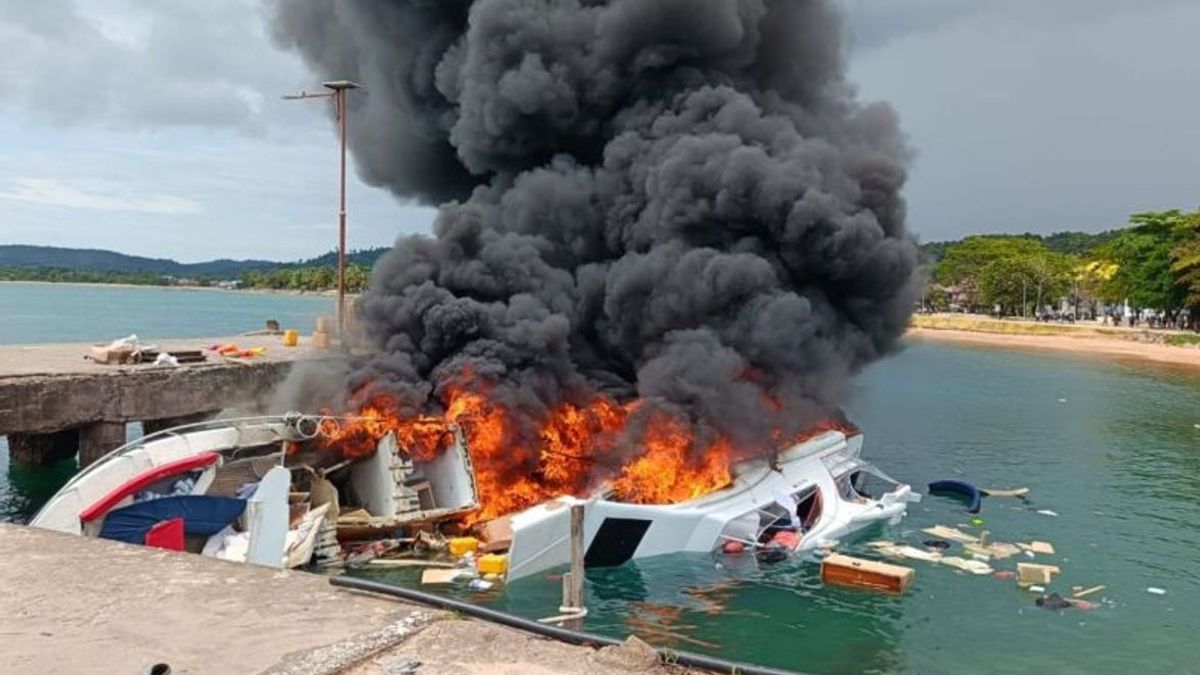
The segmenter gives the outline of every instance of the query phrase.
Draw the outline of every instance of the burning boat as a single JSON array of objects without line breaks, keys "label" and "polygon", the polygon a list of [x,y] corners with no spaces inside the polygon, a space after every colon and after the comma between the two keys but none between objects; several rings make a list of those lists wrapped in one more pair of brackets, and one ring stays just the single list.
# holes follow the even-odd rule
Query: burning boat
[{"label": "burning boat", "polygon": [[[630,560],[680,552],[727,552],[732,548],[778,557],[811,551],[877,522],[896,522],[916,495],[861,458],[862,434],[840,429],[825,430],[775,455],[733,463],[723,484],[671,485],[686,498],[670,503],[639,503],[624,495],[663,494],[650,484],[631,492],[628,472],[584,499],[563,493],[523,508],[497,513],[493,482],[491,511],[478,479],[488,474],[487,434],[476,434],[481,448],[473,448],[459,425],[426,418],[381,424],[378,418],[291,415],[214,421],[165,430],[117,449],[70,480],[31,521],[32,526],[251,563],[294,567],[316,562],[339,562],[363,542],[415,541],[414,535],[477,532],[489,554],[507,552],[507,579],[525,578],[570,561],[569,506],[584,504],[585,566],[616,566]],[[614,493],[613,483],[627,487],[624,494]]]},{"label": "burning boat", "polygon": [[340,540],[358,541],[383,538],[404,529],[469,513],[478,509],[473,470],[459,430],[448,426],[445,449],[434,456],[415,456],[398,447],[394,435],[383,438],[373,453],[352,460],[330,448],[345,418],[291,414],[283,416],[218,420],[163,430],[117,449],[73,477],[32,519],[30,526],[264,565],[297,567],[317,558],[341,560]]},{"label": "burning boat", "polygon": [[[620,565],[628,560],[680,552],[715,552],[740,550],[785,554],[800,553],[835,544],[837,540],[875,523],[899,521],[909,502],[920,498],[905,484],[898,483],[860,457],[863,435],[828,430],[773,457],[750,460],[734,465],[731,485],[693,500],[667,505],[633,504],[604,499],[582,500],[566,496],[519,513],[511,517],[510,579],[532,575],[569,562],[569,505],[585,503],[584,533],[585,565],[596,567]],[[869,481],[887,486],[878,497],[868,496],[866,487]]]}]

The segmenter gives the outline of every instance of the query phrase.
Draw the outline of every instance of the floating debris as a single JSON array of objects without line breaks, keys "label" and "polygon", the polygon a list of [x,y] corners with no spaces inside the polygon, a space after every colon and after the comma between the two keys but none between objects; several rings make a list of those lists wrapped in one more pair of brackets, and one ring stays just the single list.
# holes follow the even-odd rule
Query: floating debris
[{"label": "floating debris", "polygon": [[1037,513],[1043,515],[1052,517],[1056,517],[1060,514],[1052,510],[1047,509],[1037,510]]},{"label": "floating debris", "polygon": [[1156,587],[1147,587],[1147,592],[1154,595],[1164,595],[1168,592],[1164,589]]},{"label": "floating debris", "polygon": [[852,557],[834,553],[823,560],[821,570],[822,583],[897,593],[903,592],[915,575],[915,569]]},{"label": "floating debris", "polygon": [[1035,601],[1036,606],[1049,610],[1057,611],[1073,606],[1070,602],[1057,593],[1038,597]]},{"label": "floating debris", "polygon": [[423,585],[444,584],[448,584],[452,583],[458,579],[468,575],[467,570],[457,569],[425,569],[422,575],[421,582]]},{"label": "floating debris", "polygon": [[980,537],[965,533],[957,529],[947,527],[940,525],[935,526],[923,529],[922,532],[938,538],[954,541],[961,543],[980,543]]},{"label": "floating debris", "polygon": [[1052,581],[1053,576],[1061,573],[1061,569],[1058,566],[1029,563],[1017,563],[1018,584],[1022,586],[1044,585],[1048,584]]},{"label": "floating debris", "polygon": [[984,496],[1006,498],[1024,498],[1029,494],[1030,490],[1027,486],[1022,488],[1008,489],[1000,489],[986,488],[979,490]]},{"label": "floating debris", "polygon": [[1016,544],[1024,551],[1045,555],[1054,555],[1056,551],[1052,544],[1048,542],[1034,541],[1028,544],[1022,543]]},{"label": "floating debris", "polygon": [[993,568],[982,561],[976,560],[969,560],[961,557],[951,556],[944,556],[937,562],[977,575],[988,575],[994,572]]}]

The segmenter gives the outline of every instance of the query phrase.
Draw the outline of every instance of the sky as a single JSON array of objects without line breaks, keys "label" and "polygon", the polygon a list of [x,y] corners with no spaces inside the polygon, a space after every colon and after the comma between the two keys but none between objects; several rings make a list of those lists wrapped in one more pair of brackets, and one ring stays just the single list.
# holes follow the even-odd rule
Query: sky
[{"label": "sky", "polygon": [[[269,37],[262,0],[0,0],[0,82],[0,243],[92,247],[193,262],[221,257],[292,260],[319,255],[336,245],[337,147],[326,101],[284,101],[280,95],[321,88],[295,55],[279,50]],[[1200,71],[1189,48],[1200,21],[1200,3],[1188,0],[842,0],[852,38],[849,73],[864,100],[886,100],[896,107],[915,153],[908,187],[909,227],[925,242],[984,232],[1096,231],[1121,226],[1134,211],[1200,205]],[[389,245],[397,236],[429,231],[433,209],[399,200],[350,177],[350,248]]]}]

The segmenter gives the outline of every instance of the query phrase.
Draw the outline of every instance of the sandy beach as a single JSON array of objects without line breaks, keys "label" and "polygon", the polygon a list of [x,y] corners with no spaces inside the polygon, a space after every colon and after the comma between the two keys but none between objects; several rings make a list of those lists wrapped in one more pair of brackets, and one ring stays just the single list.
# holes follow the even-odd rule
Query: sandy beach
[{"label": "sandy beach", "polygon": [[1193,346],[1174,346],[1158,343],[1140,341],[1131,335],[1105,334],[1064,328],[1063,333],[1034,335],[912,326],[906,336],[909,340],[938,342],[985,347],[1024,349],[1040,351],[1069,352],[1080,356],[1124,360],[1140,360],[1196,368],[1200,368],[1200,349]]}]

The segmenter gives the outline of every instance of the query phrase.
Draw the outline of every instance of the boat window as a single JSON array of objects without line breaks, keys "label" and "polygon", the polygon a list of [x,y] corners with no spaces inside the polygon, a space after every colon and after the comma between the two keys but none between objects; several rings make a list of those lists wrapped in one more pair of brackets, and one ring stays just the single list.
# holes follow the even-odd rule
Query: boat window
[{"label": "boat window", "polygon": [[795,495],[798,500],[797,515],[799,519],[802,530],[806,531],[812,528],[820,517],[822,510],[822,500],[820,491],[814,488],[808,490]]}]

